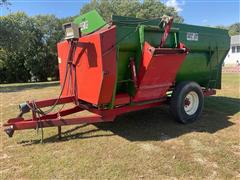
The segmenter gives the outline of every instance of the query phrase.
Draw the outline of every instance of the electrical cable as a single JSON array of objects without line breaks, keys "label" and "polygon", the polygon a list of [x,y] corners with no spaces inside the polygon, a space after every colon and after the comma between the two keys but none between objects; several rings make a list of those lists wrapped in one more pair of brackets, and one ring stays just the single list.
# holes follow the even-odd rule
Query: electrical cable
[{"label": "electrical cable", "polygon": [[[72,59],[76,49],[75,42],[73,40],[69,42],[72,44],[70,44],[70,48],[68,56],[66,63],[66,68],[64,78],[63,85],[61,89],[61,91],[57,99],[53,105],[48,110],[44,111],[40,108],[37,105],[33,99],[32,104],[33,104],[35,108],[31,107],[32,106],[28,104],[28,107],[35,112],[42,115],[46,115],[53,111],[57,105],[62,95],[67,81],[66,81],[68,74],[70,68],[70,73],[69,75],[70,81],[67,82],[69,82],[68,85],[69,87],[71,80],[72,82],[71,73],[72,69],[72,65],[70,63],[69,65],[70,59]],[[70,93],[71,94],[72,94],[71,90]]]},{"label": "electrical cable", "polygon": [[[66,68],[64,78],[63,85],[61,89],[61,91],[57,99],[50,109],[49,109],[46,111],[44,111],[40,108],[39,108],[34,100],[32,102],[32,106],[27,103],[28,107],[35,113],[37,121],[36,130],[37,128],[37,134],[40,127],[41,129],[41,143],[43,143],[43,139],[44,135],[43,126],[41,118],[41,115],[46,115],[54,110],[54,109],[57,105],[61,97],[67,81],[66,81],[68,74],[70,68],[70,71],[68,83],[68,90],[71,82],[72,84],[72,67],[73,65],[68,62],[73,62],[71,61],[70,61],[73,57],[75,53],[76,48],[75,43],[72,39],[70,46],[70,48],[68,56],[66,63]],[[63,104],[63,106],[57,111],[59,112],[62,110],[65,104]],[[71,87],[70,94],[72,94],[72,89]],[[76,82],[75,84],[74,82],[74,86],[76,86]],[[74,93],[76,88],[76,87],[74,89]]]}]

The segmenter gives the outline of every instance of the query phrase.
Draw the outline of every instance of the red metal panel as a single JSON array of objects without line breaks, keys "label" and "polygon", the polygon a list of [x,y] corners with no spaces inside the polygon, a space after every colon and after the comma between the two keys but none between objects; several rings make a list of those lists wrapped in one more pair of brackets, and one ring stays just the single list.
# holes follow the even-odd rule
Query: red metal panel
[{"label": "red metal panel", "polygon": [[130,102],[130,96],[127,94],[117,94],[115,98],[115,105],[120,105],[129,104]]},{"label": "red metal panel", "polygon": [[216,95],[216,90],[214,89],[204,89],[203,92],[204,96],[209,96]]},{"label": "red metal panel", "polygon": [[[67,97],[63,97],[54,99],[50,99],[44,100],[34,101],[34,102],[38,107],[39,108],[50,106],[54,105],[55,104],[65,104],[67,103],[74,102],[75,98],[73,96],[69,96]],[[32,102],[27,103],[31,106],[32,106]]]},{"label": "red metal panel", "polygon": [[[116,77],[116,50],[115,46],[116,40],[116,33],[115,26],[110,27],[96,32],[92,34],[79,38],[78,45],[76,49],[75,54],[73,59],[73,63],[76,63],[76,81],[77,95],[79,99],[86,101],[93,104],[97,104],[97,105],[110,103],[112,96],[114,88]],[[60,79],[61,85],[63,85],[64,77],[66,66],[66,60],[67,60],[70,43],[65,41],[58,44],[58,50],[60,75]],[[64,95],[72,95],[72,93],[67,93],[67,89],[69,81],[67,80],[64,91]],[[74,79],[74,72],[72,72],[72,79]],[[73,87],[73,83],[68,86]]]},{"label": "red metal panel", "polygon": [[[165,27],[164,28],[164,33],[161,39],[160,46],[160,47],[164,47],[163,46],[167,38],[171,28],[173,21],[173,17],[170,17],[170,18]],[[167,18],[167,17],[163,17],[162,20],[168,19]]]},{"label": "red metal panel", "polygon": [[115,47],[116,39],[116,28],[112,28],[105,31],[105,29],[102,33],[100,32],[101,45],[102,61],[102,76],[103,76],[101,89],[100,90],[99,104],[106,104],[110,102],[113,94],[114,86],[115,88],[116,76],[116,67],[117,69],[116,60],[116,45]]},{"label": "red metal panel", "polygon": [[159,48],[155,48],[151,46],[146,42],[145,42],[143,51],[142,60],[139,73],[139,87],[133,100],[136,101],[141,101],[155,99],[166,96],[166,92],[170,87],[174,83],[176,75],[187,53],[183,51],[177,51],[180,49],[166,49],[166,50]]}]

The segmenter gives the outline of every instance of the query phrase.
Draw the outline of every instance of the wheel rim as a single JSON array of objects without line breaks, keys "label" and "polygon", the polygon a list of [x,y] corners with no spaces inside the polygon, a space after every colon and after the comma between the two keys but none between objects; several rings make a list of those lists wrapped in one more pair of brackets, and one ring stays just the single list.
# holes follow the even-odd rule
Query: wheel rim
[{"label": "wheel rim", "polygon": [[199,98],[197,93],[193,91],[190,91],[186,96],[184,100],[184,108],[185,112],[189,115],[194,115],[192,114],[196,113],[197,110],[199,105]]}]

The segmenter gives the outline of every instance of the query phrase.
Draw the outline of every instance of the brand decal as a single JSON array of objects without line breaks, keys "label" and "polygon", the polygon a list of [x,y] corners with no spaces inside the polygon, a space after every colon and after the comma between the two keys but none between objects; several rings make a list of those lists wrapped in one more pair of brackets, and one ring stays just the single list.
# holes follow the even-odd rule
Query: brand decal
[{"label": "brand decal", "polygon": [[187,36],[187,40],[190,41],[198,41],[198,33],[188,32],[187,31],[187,35],[185,36]]},{"label": "brand decal", "polygon": [[82,22],[81,22],[79,26],[81,29],[82,30],[88,29],[88,21],[84,21]]}]

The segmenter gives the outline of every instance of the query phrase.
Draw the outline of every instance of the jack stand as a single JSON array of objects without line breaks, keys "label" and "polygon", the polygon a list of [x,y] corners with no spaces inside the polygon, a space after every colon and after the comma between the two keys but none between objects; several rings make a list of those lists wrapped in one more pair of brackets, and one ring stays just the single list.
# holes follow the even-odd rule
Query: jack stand
[{"label": "jack stand", "polygon": [[61,134],[61,126],[58,126],[58,138],[60,141],[62,137]]}]

